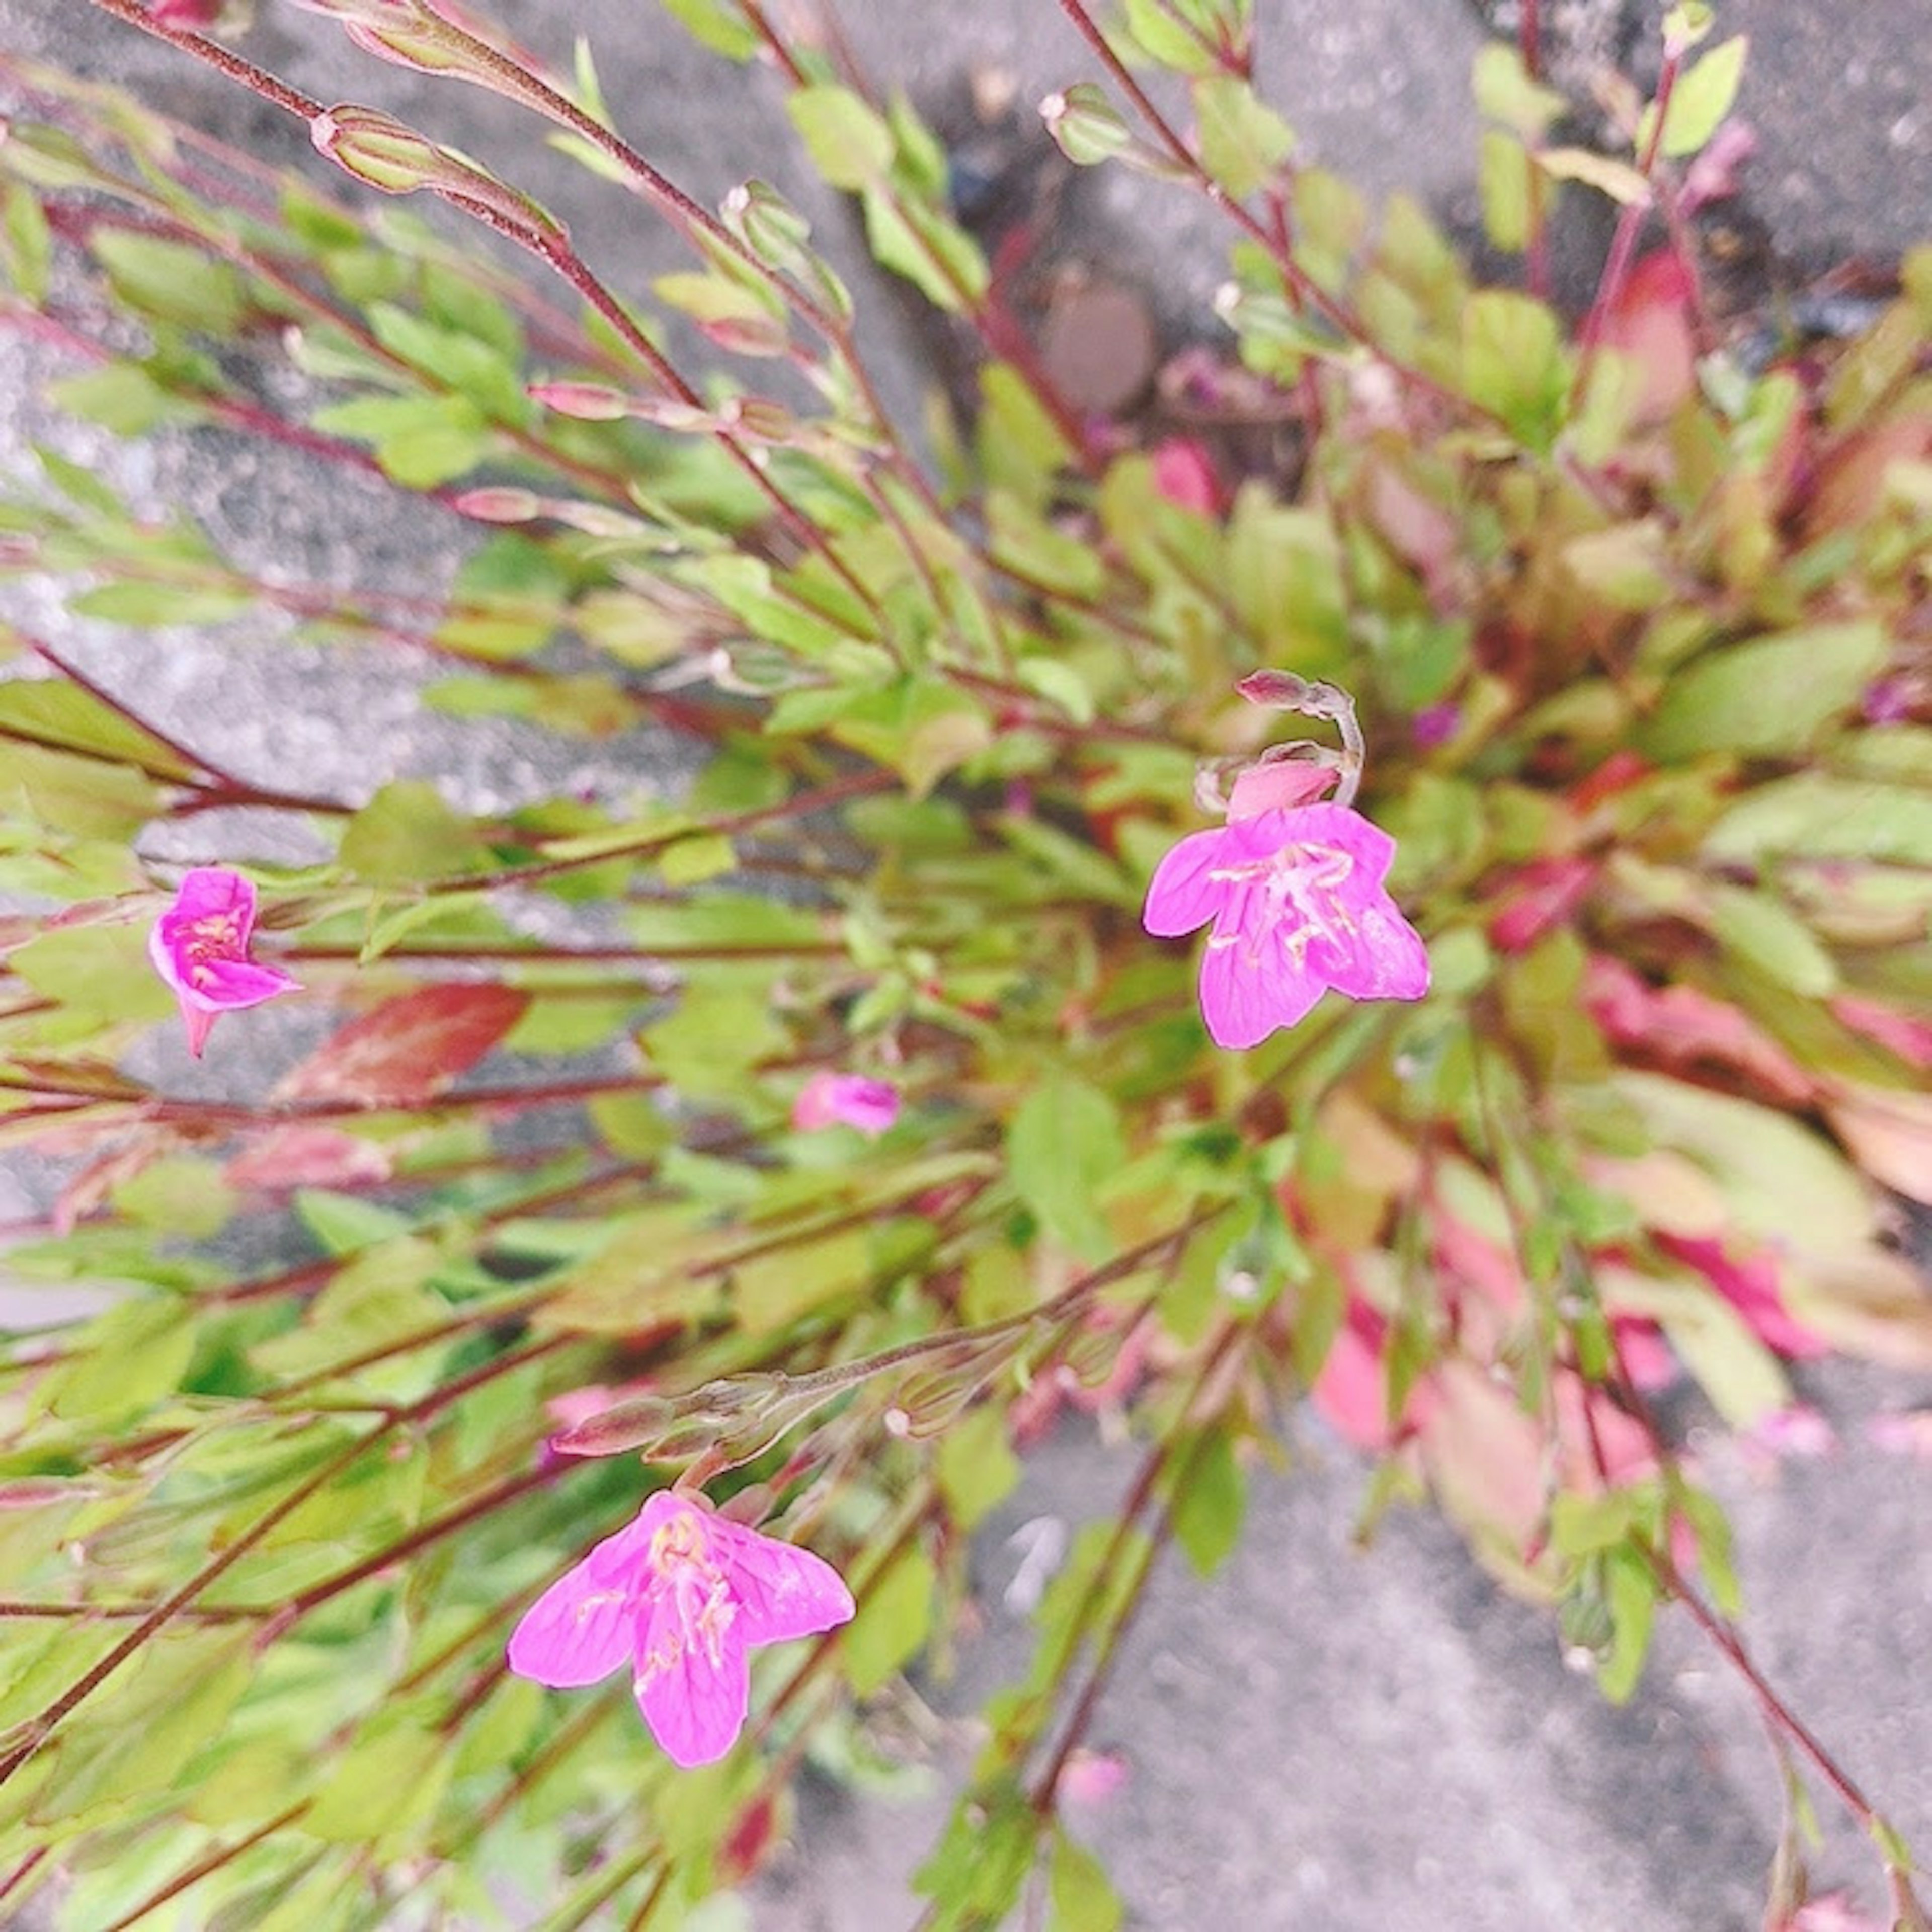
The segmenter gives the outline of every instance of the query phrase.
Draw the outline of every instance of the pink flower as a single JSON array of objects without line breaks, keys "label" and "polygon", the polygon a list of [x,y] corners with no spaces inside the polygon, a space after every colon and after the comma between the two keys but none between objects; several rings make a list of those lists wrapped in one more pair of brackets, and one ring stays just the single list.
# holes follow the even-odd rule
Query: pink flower
[{"label": "pink flower", "polygon": [[821,1072],[812,1076],[796,1099],[791,1118],[795,1129],[814,1131],[841,1122],[872,1137],[881,1134],[893,1126],[901,1105],[897,1089],[889,1082],[856,1076]]},{"label": "pink flower", "polygon": [[717,1761],[730,1750],[748,1714],[749,1649],[756,1646],[824,1632],[851,1618],[854,1601],[838,1574],[818,1556],[724,1519],[690,1498],[663,1490],[651,1496],[632,1524],[603,1540],[543,1593],[520,1621],[508,1644],[508,1666],[518,1675],[556,1689],[590,1685],[628,1664],[640,1709],[655,1739],[675,1763],[688,1768]]},{"label": "pink flower", "polygon": [[248,957],[248,946],[256,916],[256,890],[250,882],[225,868],[196,868],[183,876],[173,904],[161,915],[150,934],[148,950],[156,970],[176,996],[191,1053],[200,1058],[215,1019],[223,1012],[249,1008],[298,988],[298,982],[279,969],[260,964]]},{"label": "pink flower", "polygon": [[1304,1018],[1328,986],[1354,998],[1420,998],[1430,987],[1429,960],[1420,937],[1396,907],[1383,884],[1394,852],[1394,841],[1351,808],[1326,802],[1261,812],[1184,838],[1160,862],[1149,886],[1142,920],[1148,932],[1174,937],[1214,922],[1201,970],[1200,999],[1209,1034],[1222,1048],[1246,1048]]},{"label": "pink flower", "polygon": [[1222,505],[1221,487],[1210,454],[1197,439],[1184,436],[1168,437],[1156,446],[1152,453],[1153,474],[1156,491],[1168,501],[1208,517],[1219,514]]}]

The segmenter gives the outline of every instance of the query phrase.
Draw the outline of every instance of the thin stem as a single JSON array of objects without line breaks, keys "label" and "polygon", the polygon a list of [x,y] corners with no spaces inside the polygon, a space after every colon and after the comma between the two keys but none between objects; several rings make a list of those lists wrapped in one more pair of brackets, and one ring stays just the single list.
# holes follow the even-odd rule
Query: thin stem
[{"label": "thin stem", "polygon": [[308,1810],[312,1801],[306,1798],[287,1808],[232,1844],[215,1849],[190,1865],[124,1915],[103,1929],[103,1932],[123,1932],[182,1894],[200,1880],[243,1856],[258,1844],[295,1822]]},{"label": "thin stem", "polygon": [[461,875],[431,883],[422,889],[429,893],[442,893],[527,885],[620,858],[644,858],[692,836],[712,834],[730,837],[762,825],[804,817],[850,800],[896,788],[899,782],[896,775],[882,770],[854,773],[811,790],[796,794],[771,806],[752,808],[728,818],[668,832],[655,832],[576,857],[540,861],[520,868],[503,868],[484,879]]},{"label": "thin stem", "polygon": [[146,1617],[122,1640],[42,1711],[28,1725],[26,1740],[0,1760],[0,1785],[4,1785],[45,1743],[58,1725],[174,1617],[230,1570],[305,1502],[346,1470],[391,1429],[386,1424],[353,1442],[294,1486]]},{"label": "thin stem", "polygon": [[[453,189],[438,189],[440,196],[515,245],[542,259],[604,318],[667,392],[694,408],[703,409],[703,399],[632,320],[628,311],[575,252],[561,232],[515,220],[500,209]],[[313,128],[326,112],[322,104],[282,84],[256,66],[203,37],[163,26],[132,0],[91,0],[91,3],[196,56]],[[884,610],[871,590],[837,554],[824,532],[793,503],[740,436],[726,424],[715,422],[710,432],[742,472],[767,499],[786,527],[818,554],[875,619],[883,636],[890,628]],[[688,205],[704,224],[712,222],[694,202]]]},{"label": "thin stem", "polygon": [[[1549,185],[1540,170],[1532,165],[1528,170],[1526,253],[1527,279],[1530,292],[1539,299],[1547,299],[1550,285],[1547,228]],[[1525,74],[1532,83],[1540,80],[1542,68],[1540,0],[1520,0],[1520,51]]]},{"label": "thin stem", "polygon": [[[1621,211],[1595,298],[1581,329],[1582,351],[1572,391],[1573,404],[1586,394],[1609,315],[1622,296],[1637,241],[1651,208],[1648,200],[1627,203]],[[1666,35],[1648,135],[1639,161],[1639,171],[1647,183],[1654,174],[1667,116],[1684,51],[1673,38]]]},{"label": "thin stem", "polygon": [[[1034,1810],[1043,1816],[1050,1812],[1066,1762],[1085,1734],[1129,1630],[1144,1601],[1146,1588],[1171,1528],[1174,1504],[1204,1445],[1204,1432],[1198,1436],[1173,1474],[1169,1499],[1148,1535],[1148,1547],[1138,1556],[1124,1603],[1107,1631],[1049,1758],[1036,1777],[1030,1800]],[[1114,1535],[1100,1568],[1102,1576],[1109,1572],[1168,1468],[1179,1431],[1185,1427],[1194,1400],[1210,1385],[1229,1353],[1239,1344],[1245,1329],[1228,1322],[1204,1356],[1188,1401],[1177,1406],[1178,1428],[1147,1458],[1119,1512]]]},{"label": "thin stem", "polygon": [[425,1523],[393,1544],[316,1584],[295,1598],[275,1620],[278,1638],[292,1624],[375,1575],[496,1510],[554,1480],[554,1471],[539,1468],[524,1471]]},{"label": "thin stem", "polygon": [[1116,52],[1082,0],[1058,0],[1062,11],[1098,58],[1177,166],[1252,239],[1260,244],[1282,272],[1291,292],[1322,315],[1347,339],[1369,350],[1384,366],[1416,390],[1460,410],[1492,421],[1495,414],[1446,388],[1420,370],[1397,359],[1373,338],[1359,318],[1314,281],[1292,255],[1280,250],[1270,230],[1216,182]]}]

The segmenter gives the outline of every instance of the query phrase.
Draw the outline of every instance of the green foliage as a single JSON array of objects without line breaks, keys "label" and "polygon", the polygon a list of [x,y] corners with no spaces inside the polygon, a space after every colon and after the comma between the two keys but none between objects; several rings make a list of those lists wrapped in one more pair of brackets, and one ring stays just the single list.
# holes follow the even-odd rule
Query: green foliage
[{"label": "green foliage", "polygon": [[[976,343],[942,486],[873,401],[850,297],[782,192],[748,182],[713,219],[666,192],[624,142],[585,55],[574,80],[503,68],[453,20],[358,0],[323,8],[381,58],[468,79],[544,114],[582,163],[636,188],[692,244],[634,310],[513,186],[387,116],[335,110],[311,130],[322,153],[366,185],[477,214],[530,262],[529,280],[340,176],[236,176],[144,106],[7,61],[0,262],[10,299],[71,343],[56,406],[117,436],[182,424],[283,436],[461,517],[453,581],[291,589],[178,518],[149,518],[54,448],[0,500],[0,568],[58,584],[77,618],[148,627],[263,626],[335,646],[402,640],[454,661],[428,694],[448,762],[344,799],[231,771],[208,733],[150,716],[147,693],[68,658],[59,639],[0,632],[0,1138],[56,1176],[10,1268],[68,1300],[0,1367],[0,1826],[74,1926],[115,1924],[172,1902],[211,1928],[374,1924],[545,1900],[551,1924],[706,1910],[773,1832],[794,1741],[825,1766],[865,1767],[890,1750],[901,1674],[944,1660],[965,1585],[963,1543],[1019,1480],[1017,1445],[1063,1399],[1124,1417],[1146,1459],[1122,1520],[1090,1526],[1044,1594],[1033,1666],[984,1712],[984,1742],[958,1814],[920,1875],[935,1927],[992,1927],[1028,1894],[1048,1923],[1106,1928],[1123,1908],[1054,1817],[1063,1726],[1103,1679],[1162,1550],[1207,1575],[1234,1548],[1282,1393],[1307,1394],[1380,1462],[1370,1508],[1426,1488],[1499,1575],[1556,1602],[1608,1696],[1632,1694],[1659,1612],[1689,1591],[1738,1613],[1728,1535],[1656,1434],[1625,1358],[1664,1345],[1724,1420],[1750,1426],[1787,1403],[1796,1346],[1932,1364],[1924,1296],[1886,1242],[1879,1182],[1922,1184],[1932,912],[1923,616],[1930,260],[1812,386],[1716,352],[1660,388],[1620,345],[1627,288],[1576,331],[1534,294],[1474,288],[1420,208],[1303,165],[1288,125],[1255,92],[1244,0],[1129,0],[1111,45],[1184,77],[1193,146],[1179,154],[1106,83],[1076,82],[1045,112],[1083,164],[1114,158],[1235,208],[1217,370],[1239,428],[1292,425],[1292,472],[1247,459],[1177,489],[1169,448],[1127,422],[1096,439],[1036,366],[992,266],[948,200],[948,159],[906,102],[715,0],[664,10],[724,58],[771,56],[803,154],[843,193],[878,259]],[[1262,748],[1237,680],[1258,665],[1353,693],[1370,746],[1360,804],[1396,838],[1402,904],[1428,937],[1434,988],[1412,1007],[1330,996],[1245,1057],[1209,1046],[1191,947],[1149,939],[1138,911],[1199,770]],[[540,1589],[682,1468],[836,1561],[857,1613],[824,1642],[761,1657],[748,1738],[722,1766],[676,1774],[655,1752],[622,1682],[554,1696],[503,1673],[507,1630]],[[1648,201],[1729,110],[1742,41],[1676,69],[1662,128],[1634,158],[1548,146],[1558,104],[1492,49],[1475,74],[1491,239],[1533,259],[1565,193]],[[159,854],[244,866],[261,891],[256,945],[303,992],[224,1018],[194,1080],[147,935],[181,868]],[[480,801],[477,736],[506,718],[560,744],[650,730],[699,768],[674,800],[646,794]],[[887,1080],[896,1118],[813,1119],[814,1078]],[[310,862],[253,863],[228,808],[272,815]],[[667,359],[668,310],[719,352],[714,366]],[[781,400],[756,385],[777,358],[805,378]]]}]

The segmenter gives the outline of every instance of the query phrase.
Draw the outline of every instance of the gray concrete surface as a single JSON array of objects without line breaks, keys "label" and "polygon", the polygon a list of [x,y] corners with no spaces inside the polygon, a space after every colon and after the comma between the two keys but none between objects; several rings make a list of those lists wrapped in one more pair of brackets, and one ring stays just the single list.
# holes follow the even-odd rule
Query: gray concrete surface
[{"label": "gray concrete surface", "polygon": [[[1348,1544],[1360,1473],[1319,1448],[1288,1476],[1256,1476],[1246,1538],[1225,1572],[1204,1586],[1178,1563],[1163,1570],[1100,1712],[1095,1741],[1124,1753],[1130,1782],[1078,1824],[1112,1866],[1142,1932],[1746,1932],[1755,1924],[1778,1814],[1775,1778],[1747,1698],[1688,1630],[1672,1623],[1633,1705],[1614,1712],[1564,1666],[1550,1620],[1496,1594],[1439,1523],[1398,1514],[1366,1554]],[[1766,1666],[1922,1847],[1932,1847],[1932,1559],[1926,1464],[1869,1448],[1862,1417],[1932,1400],[1932,1387],[1840,1367],[1816,1385],[1845,1442],[1828,1462],[1756,1465],[1733,1447],[1706,1448],[1712,1479],[1735,1512],[1754,1633]],[[1870,0],[1821,10],[1797,0],[1724,0],[1720,27],[1751,33],[1756,52],[1742,104],[1762,142],[1748,194],[1783,250],[1814,263],[1853,250],[1882,254],[1932,233],[1932,53],[1924,0]],[[164,694],[169,716],[212,730],[239,768],[362,791],[397,772],[437,771],[480,803],[571,783],[652,784],[665,773],[661,748],[640,742],[569,753],[509,725],[483,735],[481,758],[452,773],[449,742],[412,701],[425,668],[400,654],[310,652],[265,631],[208,648],[104,632],[77,640],[94,663]],[[1406,184],[1451,211],[1469,209],[1474,125],[1463,93],[1477,33],[1460,0],[1259,0],[1267,82],[1317,154],[1373,190]],[[223,540],[319,578],[392,581],[448,571],[461,540],[450,520],[371,487],[316,496],[298,464],[204,434],[100,458],[136,492],[192,502]],[[507,3],[505,17],[555,54],[586,29],[632,133],[706,200],[754,172],[795,189],[833,234],[843,217],[806,184],[766,78],[741,82],[635,0]],[[535,148],[520,116],[466,89],[442,90],[352,58],[323,22],[262,0],[249,51],[322,95],[378,100],[488,158],[535,156],[518,178],[566,212],[586,248],[628,287],[678,261],[673,246],[633,206]],[[760,1932],[883,1932],[915,1916],[905,1877],[931,1841],[964,1752],[941,1752],[934,1794],[909,1807],[808,1792],[796,1840],[754,1894]],[[926,88],[976,60],[1011,66],[1028,98],[1090,70],[1051,0],[844,2],[847,22],[876,71]],[[145,86],[170,110],[284,157],[304,152],[295,130],[75,0],[0,0],[0,40]],[[1015,1559],[1004,1533],[1038,1515],[1077,1520],[1103,1509],[1129,1479],[1130,1455],[1072,1436],[1048,1446],[980,1548],[988,1630],[934,1701],[953,1710],[1018,1670],[1028,1632],[1000,1598]],[[1160,188],[1118,182],[1098,212],[1170,288],[1204,292],[1218,277],[1220,236],[1196,203]],[[4,344],[0,464],[16,462],[47,362]],[[904,332],[882,308],[873,344],[896,407],[910,413],[922,381]],[[1820,1884],[1858,1882],[1872,1906],[1874,1866],[1825,1806]]]}]

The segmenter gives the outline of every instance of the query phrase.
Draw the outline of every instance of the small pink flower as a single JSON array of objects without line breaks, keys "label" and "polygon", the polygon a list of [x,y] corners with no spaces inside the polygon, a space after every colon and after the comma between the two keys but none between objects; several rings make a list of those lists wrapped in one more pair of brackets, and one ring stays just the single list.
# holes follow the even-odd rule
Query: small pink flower
[{"label": "small pink flower", "polygon": [[1410,722],[1412,740],[1420,749],[1433,749],[1449,742],[1460,728],[1462,713],[1460,704],[1450,700],[1426,706],[1415,714]]},{"label": "small pink flower", "polygon": [[1828,1419],[1815,1408],[1800,1402],[1763,1415],[1744,1433],[1747,1444],[1772,1458],[1819,1458],[1833,1454],[1838,1447],[1838,1438]]},{"label": "small pink flower", "polygon": [[1393,840],[1350,808],[1327,802],[1262,812],[1185,838],[1162,860],[1149,886],[1142,920],[1156,936],[1174,937],[1214,922],[1201,969],[1200,1003],[1210,1036],[1222,1048],[1245,1048],[1303,1019],[1329,986],[1352,998],[1419,998],[1429,989],[1430,964],[1421,939],[1394,904],[1383,884],[1395,850]]},{"label": "small pink flower", "polygon": [[724,1519],[691,1498],[663,1490],[651,1496],[632,1524],[602,1541],[542,1594],[520,1621],[507,1646],[509,1666],[516,1674],[556,1689],[590,1685],[628,1664],[640,1709],[656,1742],[682,1768],[714,1762],[730,1751],[748,1709],[748,1651],[754,1647],[824,1632],[850,1619],[854,1601],[838,1574],[817,1556]]},{"label": "small pink flower", "polygon": [[1130,1780],[1130,1766],[1123,1754],[1077,1748],[1068,1754],[1054,1784],[1054,1795],[1063,1802],[1079,1806],[1099,1806],[1114,1796]]},{"label": "small pink flower", "polygon": [[279,969],[260,964],[248,957],[248,946],[256,916],[256,890],[250,882],[225,868],[196,868],[183,876],[174,904],[160,916],[149,937],[148,951],[155,969],[176,996],[191,1053],[200,1058],[215,1019],[224,1012],[248,1008],[298,988],[298,982]]},{"label": "small pink flower", "polygon": [[837,1123],[848,1125],[866,1135],[876,1137],[892,1126],[898,1114],[900,1100],[897,1089],[889,1082],[857,1076],[820,1072],[811,1077],[795,1100],[792,1117],[793,1126],[801,1130],[817,1130]]},{"label": "small pink flower", "polygon": [[1168,501],[1205,516],[1216,516],[1222,508],[1222,489],[1211,456],[1203,444],[1191,436],[1169,437],[1156,445],[1152,452],[1153,474],[1156,491]]}]

